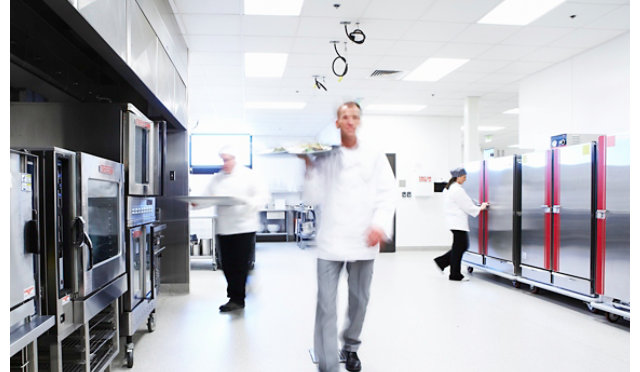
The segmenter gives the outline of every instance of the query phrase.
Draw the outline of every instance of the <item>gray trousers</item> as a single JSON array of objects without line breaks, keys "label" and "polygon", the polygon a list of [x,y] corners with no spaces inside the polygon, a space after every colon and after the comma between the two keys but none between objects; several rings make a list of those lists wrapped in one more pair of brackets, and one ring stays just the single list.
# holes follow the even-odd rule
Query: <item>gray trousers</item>
[{"label": "gray trousers", "polygon": [[342,268],[346,265],[348,277],[348,306],[346,323],[342,334],[343,344],[342,350],[356,352],[361,344],[360,337],[370,294],[370,288],[372,277],[374,260],[366,260],[347,262],[318,259],[317,268],[318,291],[314,338],[314,351],[318,361],[319,371],[324,372],[339,372],[337,328],[337,287]]}]

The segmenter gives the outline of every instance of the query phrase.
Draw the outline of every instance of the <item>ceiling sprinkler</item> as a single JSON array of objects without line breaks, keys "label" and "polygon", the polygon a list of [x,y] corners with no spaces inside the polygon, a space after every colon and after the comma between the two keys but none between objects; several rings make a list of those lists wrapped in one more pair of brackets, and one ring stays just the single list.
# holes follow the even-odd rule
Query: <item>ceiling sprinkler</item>
[{"label": "ceiling sprinkler", "polygon": [[337,9],[342,5],[338,3],[334,3],[333,5],[335,9]]}]

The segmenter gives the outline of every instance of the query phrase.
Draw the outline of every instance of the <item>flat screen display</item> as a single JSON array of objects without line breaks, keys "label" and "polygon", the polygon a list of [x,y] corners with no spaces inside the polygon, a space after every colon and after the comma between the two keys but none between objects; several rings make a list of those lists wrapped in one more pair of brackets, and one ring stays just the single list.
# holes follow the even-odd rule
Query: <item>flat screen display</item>
[{"label": "flat screen display", "polygon": [[252,168],[252,136],[248,134],[192,134],[190,137],[190,152],[189,156],[190,162],[190,171],[195,174],[214,173],[218,171],[222,168],[223,162],[219,155],[220,150],[226,147],[231,148],[236,154],[236,160],[238,165],[243,165]]}]

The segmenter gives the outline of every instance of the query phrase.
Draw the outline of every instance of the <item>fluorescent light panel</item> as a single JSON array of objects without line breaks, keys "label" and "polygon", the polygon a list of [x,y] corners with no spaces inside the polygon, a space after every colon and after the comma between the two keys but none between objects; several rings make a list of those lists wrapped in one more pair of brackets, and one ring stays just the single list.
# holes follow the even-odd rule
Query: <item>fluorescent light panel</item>
[{"label": "fluorescent light panel", "polygon": [[496,126],[479,126],[478,129],[479,131],[490,132],[499,131],[506,128],[502,127]]},{"label": "fluorescent light panel", "polygon": [[365,111],[383,111],[406,112],[416,112],[424,109],[427,105],[420,105],[398,104],[370,104],[365,107]]},{"label": "fluorescent light panel", "polygon": [[439,80],[445,76],[463,65],[469,61],[469,59],[438,58],[429,58],[414,70],[406,76],[403,80],[414,81],[435,81]]},{"label": "fluorescent light panel", "polygon": [[245,77],[273,77],[278,78],[283,76],[287,61],[288,54],[284,53],[245,53]]},{"label": "fluorescent light panel", "polygon": [[513,114],[518,115],[519,113],[519,108],[514,108],[503,112],[503,114]]},{"label": "fluorescent light panel", "polygon": [[505,0],[477,22],[483,24],[508,25],[516,25],[520,26],[529,24],[565,1],[566,0]]},{"label": "fluorescent light panel", "polygon": [[300,16],[301,10],[303,4],[303,0],[244,0],[244,15],[268,15],[291,16]]},{"label": "fluorescent light panel", "polygon": [[245,102],[244,108],[249,109],[285,109],[283,110],[290,109],[301,109],[306,106],[306,102]]}]

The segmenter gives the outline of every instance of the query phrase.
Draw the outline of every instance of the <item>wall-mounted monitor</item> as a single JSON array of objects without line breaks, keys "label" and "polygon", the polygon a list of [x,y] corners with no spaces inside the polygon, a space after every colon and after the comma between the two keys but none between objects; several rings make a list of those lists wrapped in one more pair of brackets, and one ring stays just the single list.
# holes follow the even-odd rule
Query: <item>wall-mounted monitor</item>
[{"label": "wall-mounted monitor", "polygon": [[236,154],[237,165],[242,165],[252,168],[252,136],[248,134],[214,134],[198,133],[190,135],[189,152],[189,158],[190,172],[194,174],[210,174],[218,172],[222,168],[223,162],[219,155],[219,151],[226,146],[231,146]]}]

